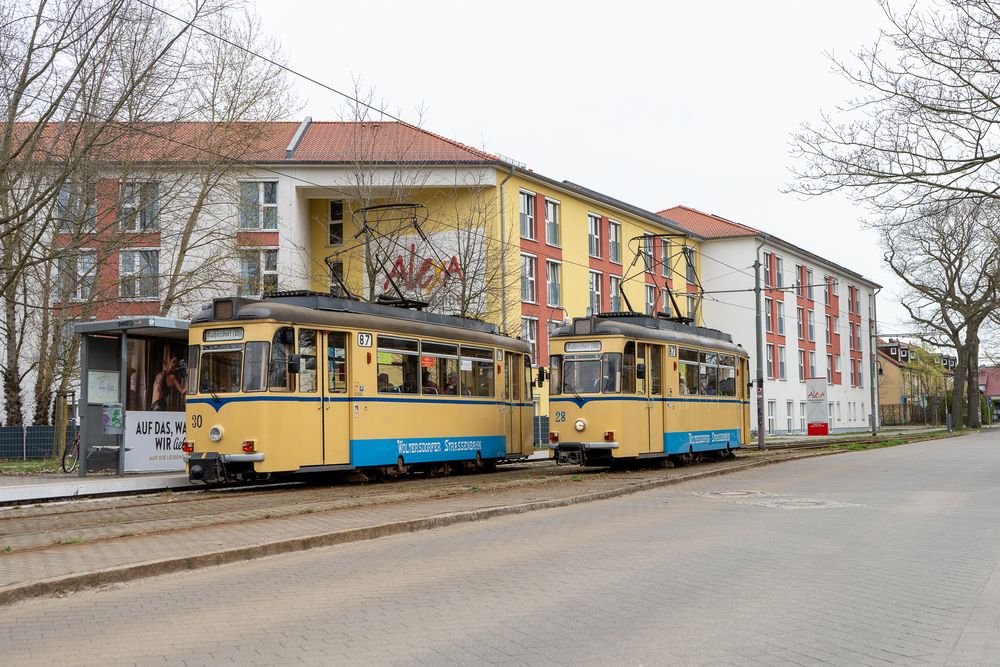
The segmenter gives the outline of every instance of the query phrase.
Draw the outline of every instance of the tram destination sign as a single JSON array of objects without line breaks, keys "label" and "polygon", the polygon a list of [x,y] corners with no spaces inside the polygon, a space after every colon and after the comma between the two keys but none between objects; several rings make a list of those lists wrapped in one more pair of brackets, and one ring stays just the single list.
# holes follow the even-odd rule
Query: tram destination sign
[{"label": "tram destination sign", "polygon": [[244,329],[241,327],[231,327],[227,328],[208,329],[203,332],[203,342],[215,342],[241,340],[244,334]]},{"label": "tram destination sign", "polygon": [[567,342],[564,346],[564,351],[568,353],[573,352],[600,352],[602,343],[599,341],[578,341],[576,342]]}]

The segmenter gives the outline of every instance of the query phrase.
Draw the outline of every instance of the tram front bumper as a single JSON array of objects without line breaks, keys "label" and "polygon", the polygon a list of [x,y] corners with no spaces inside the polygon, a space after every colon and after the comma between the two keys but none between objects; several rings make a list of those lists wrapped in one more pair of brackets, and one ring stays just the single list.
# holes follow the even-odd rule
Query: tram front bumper
[{"label": "tram front bumper", "polygon": [[610,457],[610,450],[618,449],[620,444],[616,441],[602,441],[561,442],[550,443],[549,448],[555,451],[556,464],[586,465],[588,458],[594,458],[593,454],[601,452]]},{"label": "tram front bumper", "polygon": [[189,479],[193,482],[201,482],[209,484],[230,481],[235,477],[252,470],[254,463],[265,461],[264,453],[228,454],[221,454],[217,452],[196,452],[184,458],[188,465]]}]

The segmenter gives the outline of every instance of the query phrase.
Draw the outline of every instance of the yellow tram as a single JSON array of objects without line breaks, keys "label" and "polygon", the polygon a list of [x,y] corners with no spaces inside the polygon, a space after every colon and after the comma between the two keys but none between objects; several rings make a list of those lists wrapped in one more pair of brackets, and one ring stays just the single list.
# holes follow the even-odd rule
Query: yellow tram
[{"label": "yellow tram", "polygon": [[671,456],[688,460],[708,452],[723,457],[749,440],[748,356],[741,346],[734,344],[730,336],[716,330],[684,324],[666,319],[626,313],[615,313],[577,319],[550,335],[550,446],[558,462],[588,465],[609,465],[620,460],[653,458],[667,461]]},{"label": "yellow tram", "polygon": [[411,471],[444,472],[454,466],[474,468],[528,456],[533,449],[533,411],[529,348],[525,342],[498,334],[495,326],[481,321],[298,292],[278,294],[259,300],[230,297],[206,305],[190,324],[187,388],[188,439],[184,444],[190,479],[208,483],[257,478],[277,473],[365,469],[393,475]]}]

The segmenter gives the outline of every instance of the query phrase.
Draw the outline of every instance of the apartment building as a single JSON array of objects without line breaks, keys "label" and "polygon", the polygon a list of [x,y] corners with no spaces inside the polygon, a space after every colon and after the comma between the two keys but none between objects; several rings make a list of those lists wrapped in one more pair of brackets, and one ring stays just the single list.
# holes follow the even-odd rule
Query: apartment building
[{"label": "apartment building", "polygon": [[[726,330],[749,352],[751,369],[756,367],[756,338],[759,332],[763,345],[765,430],[770,434],[800,434],[806,432],[806,378],[825,378],[828,389],[827,419],[831,432],[867,429],[872,409],[872,379],[877,285],[856,272],[763,231],[682,205],[659,211],[660,215],[700,238],[701,255],[700,276],[705,293],[703,315],[705,325]],[[759,258],[761,263],[762,313],[760,332],[756,326],[753,264]],[[751,407],[755,425],[757,406],[753,400]]]}]

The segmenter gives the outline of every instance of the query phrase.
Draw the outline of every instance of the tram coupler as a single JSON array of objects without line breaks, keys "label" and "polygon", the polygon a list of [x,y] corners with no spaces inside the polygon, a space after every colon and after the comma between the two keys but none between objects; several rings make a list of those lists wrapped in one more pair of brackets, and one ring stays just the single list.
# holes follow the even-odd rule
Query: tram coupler
[{"label": "tram coupler", "polygon": [[227,481],[224,465],[221,460],[218,452],[198,452],[191,454],[188,458],[188,464],[189,480],[192,482],[199,482],[209,484]]},{"label": "tram coupler", "polygon": [[583,451],[579,449],[570,450],[566,449],[558,449],[556,452],[556,461],[557,465],[584,465],[584,460]]}]

